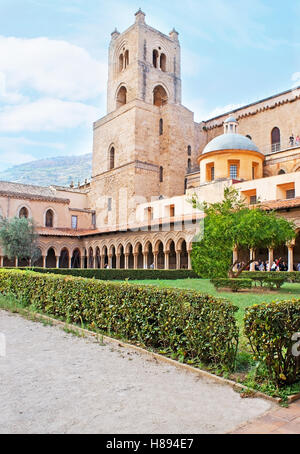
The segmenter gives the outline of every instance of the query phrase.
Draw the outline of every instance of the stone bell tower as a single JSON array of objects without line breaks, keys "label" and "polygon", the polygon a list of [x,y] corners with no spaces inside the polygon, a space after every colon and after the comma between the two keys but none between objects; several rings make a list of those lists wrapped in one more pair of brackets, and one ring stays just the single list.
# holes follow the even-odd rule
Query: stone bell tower
[{"label": "stone bell tower", "polygon": [[159,197],[167,197],[184,194],[184,181],[187,164],[187,148],[193,146],[194,136],[194,129],[193,113],[181,106],[180,47],[177,32],[173,29],[168,36],[147,25],[145,21],[145,15],[140,9],[135,15],[135,23],[121,34],[116,30],[112,33],[109,49],[107,99],[107,116],[94,123],[93,169],[91,189],[92,205],[97,211],[97,225],[125,225],[129,219],[133,222],[136,204],[147,202]]}]

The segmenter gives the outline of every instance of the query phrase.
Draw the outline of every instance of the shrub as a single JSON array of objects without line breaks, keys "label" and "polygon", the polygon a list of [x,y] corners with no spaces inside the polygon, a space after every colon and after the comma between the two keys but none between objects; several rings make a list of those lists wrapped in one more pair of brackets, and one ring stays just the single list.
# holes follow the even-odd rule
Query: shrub
[{"label": "shrub", "polygon": [[295,341],[292,340],[292,336],[296,333],[300,331],[300,300],[292,300],[290,301],[284,301],[268,303],[253,306],[246,309],[244,322],[245,324],[245,333],[257,360],[265,363],[270,377],[278,386],[289,385],[294,383],[300,379],[300,366],[299,357],[294,356],[292,350]]},{"label": "shrub", "polygon": [[271,289],[275,288],[280,289],[283,284],[291,279],[290,273],[284,272],[265,272],[261,271],[263,272],[243,272],[242,276],[249,279],[254,280],[255,284],[259,283],[261,287],[265,286]]},{"label": "shrub", "polygon": [[107,333],[113,333],[119,337],[156,349],[167,349],[179,356],[189,359],[197,358],[206,363],[222,364],[228,367],[233,367],[237,348],[239,334],[234,315],[237,308],[225,300],[187,290],[161,289],[154,286],[141,286],[124,283],[114,283],[73,277],[37,273],[26,271],[1,269],[0,274],[0,293],[14,295],[26,305],[33,305],[37,310],[66,319],[73,323],[85,323],[89,329],[97,329]]},{"label": "shrub", "polygon": [[180,270],[162,270],[140,269],[132,269],[128,270],[122,269],[67,269],[59,268],[55,269],[43,268],[27,268],[33,271],[41,273],[47,273],[65,275],[69,275],[87,278],[94,278],[100,280],[118,280],[122,281],[127,279],[130,280],[153,280],[157,279],[164,280],[169,280],[193,278],[200,278],[194,271],[182,269]]},{"label": "shrub", "polygon": [[225,288],[229,288],[234,292],[238,292],[238,290],[247,289],[253,288],[252,287],[252,280],[250,279],[234,278],[214,278],[216,279],[211,279],[211,281],[215,287],[216,289]]}]

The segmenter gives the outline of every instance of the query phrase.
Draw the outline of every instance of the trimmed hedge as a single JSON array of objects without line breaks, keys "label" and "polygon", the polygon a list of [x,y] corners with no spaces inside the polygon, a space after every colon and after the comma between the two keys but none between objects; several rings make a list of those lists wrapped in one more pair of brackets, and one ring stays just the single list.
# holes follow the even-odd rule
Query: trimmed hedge
[{"label": "trimmed hedge", "polygon": [[215,279],[211,279],[211,283],[215,286],[216,289],[225,288],[229,288],[234,292],[238,292],[238,290],[247,289],[251,289],[252,287],[252,280],[250,279],[234,278],[213,278]]},{"label": "trimmed hedge", "polygon": [[122,281],[127,279],[130,280],[168,280],[185,279],[189,278],[194,279],[199,277],[194,271],[182,269],[180,270],[162,270],[140,269],[132,269],[128,270],[122,269],[71,269],[56,268],[54,269],[46,268],[26,268],[26,269],[41,273],[47,273],[65,275],[69,275],[86,278],[92,278],[100,280],[118,280]]},{"label": "trimmed hedge", "polygon": [[253,306],[246,309],[244,321],[245,325],[245,334],[249,340],[252,349],[255,355],[256,359],[265,363],[268,369],[270,378],[279,386],[290,385],[300,380],[300,356],[297,357],[293,355],[293,347],[296,341],[292,340],[292,336],[296,333],[300,331],[300,300],[293,300],[268,303]]},{"label": "trimmed hedge", "polygon": [[286,276],[287,272],[243,272],[242,275],[255,282],[255,285],[259,283],[262,288],[264,286],[270,289],[275,289],[273,288],[279,289],[284,283],[288,281],[288,276]]},{"label": "trimmed hedge", "polygon": [[300,272],[294,271],[292,272],[278,271],[263,272],[265,271],[244,271],[242,274],[243,277],[251,279],[260,283],[262,280],[268,276],[281,278],[284,279],[284,282],[300,283]]},{"label": "trimmed hedge", "polygon": [[173,352],[178,357],[186,360],[196,358],[206,363],[222,364],[230,368],[233,367],[237,350],[239,333],[234,314],[239,309],[227,301],[193,291],[172,289],[161,289],[154,286],[141,286],[124,283],[114,283],[74,277],[15,270],[0,269],[0,292],[4,294],[12,294],[26,306],[33,305],[36,310],[64,318],[72,323],[85,323],[89,329],[95,329],[133,341],[155,349],[162,349]]}]

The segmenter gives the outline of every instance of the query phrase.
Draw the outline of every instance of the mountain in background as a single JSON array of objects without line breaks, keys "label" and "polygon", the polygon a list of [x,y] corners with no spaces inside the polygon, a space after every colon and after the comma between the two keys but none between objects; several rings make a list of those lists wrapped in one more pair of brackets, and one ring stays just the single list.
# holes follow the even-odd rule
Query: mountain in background
[{"label": "mountain in background", "polygon": [[85,179],[90,179],[92,171],[92,154],[84,154],[86,155],[57,157],[38,160],[23,164],[14,166],[0,173],[0,180],[43,186],[57,185],[64,186],[69,186],[72,180],[76,186],[79,180],[82,184]]}]

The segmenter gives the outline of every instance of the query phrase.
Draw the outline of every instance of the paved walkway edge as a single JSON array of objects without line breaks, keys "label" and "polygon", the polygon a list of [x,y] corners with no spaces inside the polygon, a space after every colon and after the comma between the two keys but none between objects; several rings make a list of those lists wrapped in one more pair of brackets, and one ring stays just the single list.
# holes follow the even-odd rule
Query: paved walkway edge
[{"label": "paved walkway edge", "polygon": [[[159,354],[147,350],[129,343],[124,342],[98,333],[81,328],[76,325],[73,325],[39,313],[32,312],[23,308],[21,313],[18,311],[19,315],[25,314],[30,315],[30,318],[39,321],[45,320],[56,326],[60,326],[64,328],[70,328],[79,333],[89,336],[99,338],[99,336],[108,343],[113,344],[117,344],[118,346],[136,351],[144,355],[152,357],[158,361],[170,364],[180,369],[197,375],[204,378],[207,378],[220,384],[227,385],[237,391],[250,391],[253,397],[263,398],[272,402],[278,404],[282,401],[281,398],[275,398],[241,384],[228,379],[223,378],[201,369],[196,368],[186,364],[181,363],[177,361]],[[300,399],[300,393],[296,395],[288,397],[288,403],[294,402],[296,400]]]}]

